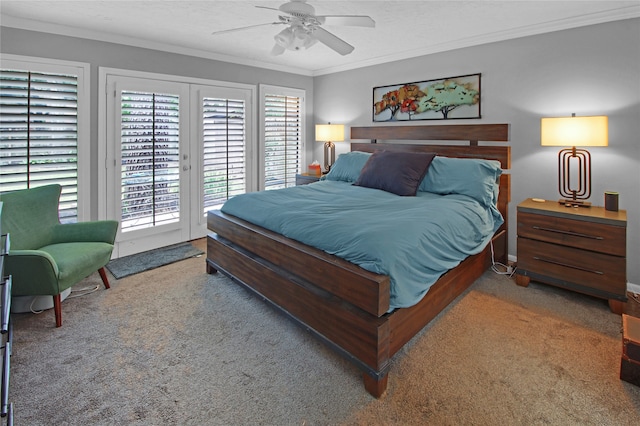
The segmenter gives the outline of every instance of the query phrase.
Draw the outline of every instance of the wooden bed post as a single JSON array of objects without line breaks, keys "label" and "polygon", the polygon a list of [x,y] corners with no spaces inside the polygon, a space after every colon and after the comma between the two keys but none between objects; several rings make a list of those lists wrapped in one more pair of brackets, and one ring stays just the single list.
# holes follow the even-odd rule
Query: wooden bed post
[{"label": "wooden bed post", "polygon": [[208,261],[206,261],[206,273],[209,274],[214,274],[218,272],[218,270]]},{"label": "wooden bed post", "polygon": [[363,378],[365,390],[369,393],[376,398],[379,398],[383,395],[387,388],[388,380],[388,374],[386,374],[382,377],[378,379],[374,378],[367,373],[363,373]]}]

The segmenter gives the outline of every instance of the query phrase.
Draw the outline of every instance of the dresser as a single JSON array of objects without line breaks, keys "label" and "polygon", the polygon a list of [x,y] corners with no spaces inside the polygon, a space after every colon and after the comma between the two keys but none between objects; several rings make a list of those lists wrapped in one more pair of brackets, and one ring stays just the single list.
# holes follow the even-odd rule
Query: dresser
[{"label": "dresser", "polygon": [[2,355],[2,374],[0,388],[0,416],[5,420],[7,425],[13,425],[13,407],[9,400],[9,385],[12,336],[12,327],[10,323],[11,283],[11,277],[6,277],[4,273],[4,260],[9,251],[10,243],[10,239],[9,235],[2,235],[1,225],[2,205],[0,201],[0,234],[2,237],[0,247],[0,340],[1,346],[0,351]]},{"label": "dresser", "polygon": [[305,173],[301,174],[296,174],[296,186],[309,184],[312,183],[316,182],[320,180],[321,176],[316,175],[312,175]]},{"label": "dresser", "polygon": [[626,230],[627,224],[626,211],[608,211],[601,207],[566,207],[556,201],[544,201],[528,199],[517,206],[517,259],[516,284],[528,287],[530,280],[538,281],[608,300],[609,306],[613,312],[621,314],[627,299],[626,290]]}]

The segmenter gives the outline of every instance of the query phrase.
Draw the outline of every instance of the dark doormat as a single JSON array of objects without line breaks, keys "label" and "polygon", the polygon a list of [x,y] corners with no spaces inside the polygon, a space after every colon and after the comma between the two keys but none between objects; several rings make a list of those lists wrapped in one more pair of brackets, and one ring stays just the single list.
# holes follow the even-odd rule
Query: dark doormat
[{"label": "dark doormat", "polygon": [[110,261],[106,266],[116,279],[120,279],[128,276],[169,264],[189,258],[198,256],[204,253],[188,242],[185,242],[128,256],[116,259]]}]

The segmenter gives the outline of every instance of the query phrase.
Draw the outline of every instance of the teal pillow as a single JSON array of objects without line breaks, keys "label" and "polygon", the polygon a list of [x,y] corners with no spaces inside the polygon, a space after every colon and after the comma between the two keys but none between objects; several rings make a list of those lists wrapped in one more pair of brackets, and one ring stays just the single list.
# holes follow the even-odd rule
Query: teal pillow
[{"label": "teal pillow", "polygon": [[351,152],[340,154],[327,175],[323,176],[322,180],[327,180],[351,182],[356,182],[363,167],[370,157],[371,153],[356,151],[351,151]]},{"label": "teal pillow", "polygon": [[436,156],[433,160],[426,174],[419,187],[419,191],[435,193],[440,195],[457,194],[470,196],[486,206],[496,205],[499,187],[497,180],[502,173],[500,162],[492,160],[455,158]]}]

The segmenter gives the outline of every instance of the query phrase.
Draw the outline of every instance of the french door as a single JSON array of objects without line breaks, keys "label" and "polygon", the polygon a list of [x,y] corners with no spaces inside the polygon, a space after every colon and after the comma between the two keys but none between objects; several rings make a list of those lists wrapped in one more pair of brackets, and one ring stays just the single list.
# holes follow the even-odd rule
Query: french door
[{"label": "french door", "polygon": [[252,186],[248,153],[250,149],[248,128],[251,94],[248,90],[116,75],[108,75],[106,79],[107,93],[106,160],[106,217],[120,221],[114,256],[119,257],[206,236],[206,211],[219,207],[229,197],[246,191]]}]

